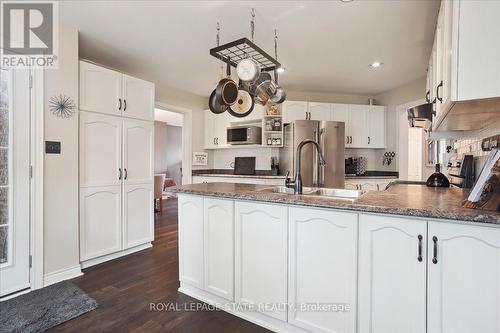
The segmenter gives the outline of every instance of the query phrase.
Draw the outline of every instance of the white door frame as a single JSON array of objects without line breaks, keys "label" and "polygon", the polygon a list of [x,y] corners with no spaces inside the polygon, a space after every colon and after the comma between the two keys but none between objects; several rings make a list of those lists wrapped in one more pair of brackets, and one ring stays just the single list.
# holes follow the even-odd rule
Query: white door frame
[{"label": "white door frame", "polygon": [[193,110],[165,103],[157,102],[155,104],[155,108],[161,109],[166,111],[170,111],[176,113],[182,114],[184,118],[182,129],[182,172],[182,184],[192,184],[192,114]]},{"label": "white door frame", "polygon": [[44,69],[32,69],[32,76],[31,103],[31,161],[32,165],[31,196],[30,249],[30,254],[32,257],[32,265],[30,274],[31,282],[31,290],[42,288],[44,285],[44,111],[45,107],[44,102]]}]

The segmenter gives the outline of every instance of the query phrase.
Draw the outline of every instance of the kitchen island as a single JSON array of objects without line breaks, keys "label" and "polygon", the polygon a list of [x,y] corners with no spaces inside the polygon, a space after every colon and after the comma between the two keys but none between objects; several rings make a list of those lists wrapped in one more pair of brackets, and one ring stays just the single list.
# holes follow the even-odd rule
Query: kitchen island
[{"label": "kitchen island", "polygon": [[[179,259],[180,291],[274,331],[295,332],[497,332],[499,328],[500,292],[500,213],[463,209],[460,204],[465,194],[462,190],[453,188],[429,188],[419,185],[395,184],[385,191],[366,193],[357,199],[338,199],[313,195],[294,195],[270,192],[269,186],[227,183],[189,184],[172,190],[179,194]],[[473,312],[465,304],[473,304]]]}]

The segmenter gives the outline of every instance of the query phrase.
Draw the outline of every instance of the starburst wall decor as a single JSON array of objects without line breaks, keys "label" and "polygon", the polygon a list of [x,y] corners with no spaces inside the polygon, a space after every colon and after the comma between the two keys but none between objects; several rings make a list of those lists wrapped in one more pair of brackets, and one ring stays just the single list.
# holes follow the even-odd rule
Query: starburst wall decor
[{"label": "starburst wall decor", "polygon": [[49,108],[54,115],[61,118],[67,118],[71,117],[74,113],[76,109],[76,105],[73,100],[69,97],[64,95],[60,95],[58,96],[54,96],[50,98],[49,103]]}]

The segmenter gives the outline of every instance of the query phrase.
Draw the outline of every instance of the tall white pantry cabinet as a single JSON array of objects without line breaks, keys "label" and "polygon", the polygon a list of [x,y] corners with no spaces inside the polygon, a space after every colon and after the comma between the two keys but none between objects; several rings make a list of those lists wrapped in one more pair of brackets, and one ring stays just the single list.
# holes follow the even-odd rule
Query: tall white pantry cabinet
[{"label": "tall white pantry cabinet", "polygon": [[150,246],[153,236],[153,144],[154,84],[102,67],[80,60],[80,117],[79,136],[80,162],[80,259],[84,267],[110,259]]}]

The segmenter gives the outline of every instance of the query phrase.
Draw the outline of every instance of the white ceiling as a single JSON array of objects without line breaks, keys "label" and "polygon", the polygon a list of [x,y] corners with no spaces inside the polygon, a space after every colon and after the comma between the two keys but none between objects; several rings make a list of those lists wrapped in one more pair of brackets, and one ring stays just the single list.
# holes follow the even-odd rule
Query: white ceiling
[{"label": "white ceiling", "polygon": [[[280,83],[287,89],[297,91],[309,91],[369,95],[375,95],[424,77],[430,53],[439,5],[439,0],[355,0],[351,2],[331,1],[65,1],[60,3],[60,15],[62,20],[79,29],[80,33],[80,56],[124,71],[157,83],[157,91],[171,87],[207,97],[218,80],[218,61],[209,55],[209,49],[215,46],[216,21],[220,22],[222,29],[222,43],[249,35],[250,10],[253,6],[256,11],[256,29],[255,42],[269,53],[273,53],[273,32],[276,27],[279,33],[279,60],[288,70],[281,76]],[[374,61],[382,61],[385,65],[378,70],[369,69],[368,64]]]}]

